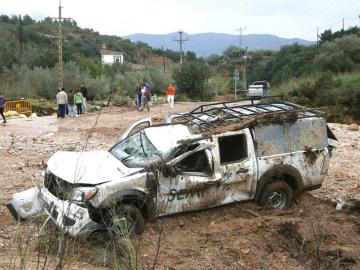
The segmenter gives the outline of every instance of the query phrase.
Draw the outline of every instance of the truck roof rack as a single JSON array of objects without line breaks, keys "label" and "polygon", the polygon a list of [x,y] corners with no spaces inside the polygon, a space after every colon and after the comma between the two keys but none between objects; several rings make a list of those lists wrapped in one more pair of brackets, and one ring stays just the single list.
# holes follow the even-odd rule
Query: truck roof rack
[{"label": "truck roof rack", "polygon": [[[299,118],[322,117],[326,114],[322,111],[322,108],[316,109],[304,107],[290,102],[284,101],[283,96],[270,96],[268,97],[257,98],[251,97],[233,101],[219,102],[201,105],[188,113],[183,113],[176,117],[181,123],[191,126],[194,130],[199,132],[203,131],[211,132],[222,126],[237,123],[237,128],[239,128],[254,125],[254,123],[279,122],[290,122]],[[272,101],[275,99],[279,100],[281,101]]]}]

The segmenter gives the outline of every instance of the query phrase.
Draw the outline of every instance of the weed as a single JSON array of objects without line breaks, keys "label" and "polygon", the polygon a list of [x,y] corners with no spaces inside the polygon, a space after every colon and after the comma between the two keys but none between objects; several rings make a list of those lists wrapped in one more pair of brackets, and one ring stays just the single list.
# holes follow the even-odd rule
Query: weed
[{"label": "weed", "polygon": [[318,155],[314,149],[310,146],[306,146],[305,149],[304,156],[305,154],[305,160],[309,163],[307,164],[312,165],[316,162]]}]

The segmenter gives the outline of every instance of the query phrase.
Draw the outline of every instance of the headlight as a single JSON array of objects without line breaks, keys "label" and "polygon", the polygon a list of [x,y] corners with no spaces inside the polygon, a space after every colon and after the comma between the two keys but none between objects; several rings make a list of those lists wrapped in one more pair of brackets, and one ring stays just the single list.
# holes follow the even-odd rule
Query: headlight
[{"label": "headlight", "polygon": [[85,202],[90,200],[93,196],[94,197],[97,192],[97,188],[93,187],[79,187],[71,190],[70,194],[68,199],[71,201]]}]

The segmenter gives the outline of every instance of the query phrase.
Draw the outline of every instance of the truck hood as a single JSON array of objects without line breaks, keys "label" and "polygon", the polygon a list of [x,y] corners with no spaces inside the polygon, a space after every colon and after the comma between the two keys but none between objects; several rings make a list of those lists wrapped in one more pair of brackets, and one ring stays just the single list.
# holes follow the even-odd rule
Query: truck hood
[{"label": "truck hood", "polygon": [[47,164],[49,171],[58,177],[70,183],[83,184],[90,184],[94,185],[111,181],[118,181],[125,176],[141,170],[143,168],[128,168],[124,165],[116,158],[107,151],[76,152],[68,152],[60,151],[51,156]]}]

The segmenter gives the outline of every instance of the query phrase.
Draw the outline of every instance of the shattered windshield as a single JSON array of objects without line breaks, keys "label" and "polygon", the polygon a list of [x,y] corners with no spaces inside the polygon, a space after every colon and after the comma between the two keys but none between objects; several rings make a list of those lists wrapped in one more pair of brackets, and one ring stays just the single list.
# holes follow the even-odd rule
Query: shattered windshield
[{"label": "shattered windshield", "polygon": [[117,144],[111,149],[110,148],[110,153],[120,160],[125,166],[133,168],[144,167],[161,160],[160,152],[156,149],[147,137],[143,129],[142,130],[128,137]]}]

